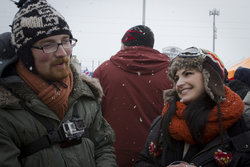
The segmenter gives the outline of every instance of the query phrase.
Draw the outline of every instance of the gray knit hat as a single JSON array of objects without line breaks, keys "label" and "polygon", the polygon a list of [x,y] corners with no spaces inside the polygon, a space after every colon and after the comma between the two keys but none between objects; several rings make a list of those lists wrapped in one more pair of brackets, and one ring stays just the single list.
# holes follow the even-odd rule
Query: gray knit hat
[{"label": "gray knit hat", "polygon": [[[168,73],[169,78],[175,83],[174,79],[177,71],[183,68],[187,69],[192,68],[190,69],[195,69],[201,72],[203,76],[204,84],[206,93],[210,96],[211,99],[218,103],[222,101],[224,101],[223,100],[225,96],[224,83],[224,66],[220,59],[218,58],[216,54],[204,49],[200,49],[195,47],[191,47],[184,50],[184,51],[177,55],[177,57],[172,60]],[[175,93],[175,87],[173,87],[173,89],[165,91],[164,94],[165,101],[170,101]]]},{"label": "gray knit hat", "polygon": [[26,66],[33,63],[33,58],[30,52],[29,52],[31,45],[40,40],[47,37],[55,35],[64,34],[68,34],[71,38],[72,35],[69,27],[63,16],[58,12],[49,4],[48,4],[46,0],[20,0],[17,5],[20,9],[16,14],[13,21],[12,26],[12,42],[16,49],[18,55]]}]

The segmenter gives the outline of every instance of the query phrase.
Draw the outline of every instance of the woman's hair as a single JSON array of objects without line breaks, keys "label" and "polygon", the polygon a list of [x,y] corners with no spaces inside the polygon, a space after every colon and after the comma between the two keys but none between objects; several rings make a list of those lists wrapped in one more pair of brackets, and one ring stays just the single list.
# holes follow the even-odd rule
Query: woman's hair
[{"label": "woman's hair", "polygon": [[208,117],[209,111],[213,109],[216,105],[216,104],[205,92],[201,97],[193,101],[188,104],[185,110],[186,112],[185,119],[186,121],[192,136],[196,142],[202,143],[204,130],[205,128]]},{"label": "woman's hair", "polygon": [[[170,102],[170,106],[169,106],[167,111],[163,117],[161,122],[160,129],[157,141],[158,144],[162,144],[168,146],[166,147],[171,149],[171,147],[170,146],[174,144],[174,140],[170,137],[169,130],[169,126],[171,122],[173,116],[175,115],[176,111],[176,102],[177,102],[179,98],[176,92],[175,91],[175,95],[173,97],[172,101]],[[162,135],[162,143],[160,143],[160,139]]]},{"label": "woman's hair", "polygon": [[[202,143],[204,131],[208,117],[209,111],[216,106],[216,103],[209,97],[207,93],[203,93],[200,97],[193,101],[188,104],[185,110],[186,112],[185,119],[186,121],[192,136],[194,140],[198,143]],[[167,146],[167,148],[171,149],[175,149],[172,147],[176,141],[170,136],[169,131],[169,126],[171,123],[172,118],[176,113],[176,102],[179,98],[177,94],[176,94],[173,99],[170,103],[170,105],[165,115],[163,116],[159,135],[158,140],[158,142],[161,134],[162,136],[162,144]]]}]

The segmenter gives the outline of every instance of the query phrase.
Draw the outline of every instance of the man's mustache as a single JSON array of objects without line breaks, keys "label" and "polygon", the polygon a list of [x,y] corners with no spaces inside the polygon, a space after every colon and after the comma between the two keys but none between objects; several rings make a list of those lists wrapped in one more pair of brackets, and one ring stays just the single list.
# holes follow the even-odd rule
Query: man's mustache
[{"label": "man's mustache", "polygon": [[64,64],[68,64],[69,60],[69,58],[67,57],[63,57],[65,58],[60,58],[53,62],[52,65],[56,65],[66,63]]}]

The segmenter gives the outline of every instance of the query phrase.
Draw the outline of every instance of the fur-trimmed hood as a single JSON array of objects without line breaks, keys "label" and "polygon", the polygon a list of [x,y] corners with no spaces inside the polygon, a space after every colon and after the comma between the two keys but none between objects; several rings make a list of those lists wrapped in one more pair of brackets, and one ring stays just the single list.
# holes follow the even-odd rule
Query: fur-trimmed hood
[{"label": "fur-trimmed hood", "polygon": [[103,90],[99,81],[99,79],[90,77],[84,74],[83,73],[80,77],[82,81],[86,82],[88,86],[89,86],[92,91],[92,92],[98,101],[100,103],[102,99],[102,98],[104,95]]}]

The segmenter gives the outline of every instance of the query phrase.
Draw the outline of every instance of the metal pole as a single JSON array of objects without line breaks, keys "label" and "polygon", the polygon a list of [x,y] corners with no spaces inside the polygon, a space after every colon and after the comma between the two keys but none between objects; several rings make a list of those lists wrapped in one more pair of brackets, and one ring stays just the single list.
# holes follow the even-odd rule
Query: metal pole
[{"label": "metal pole", "polygon": [[146,0],[143,0],[143,14],[142,21],[142,25],[145,25],[145,12],[146,8],[145,10],[146,6]]},{"label": "metal pole", "polygon": [[215,15],[219,16],[219,11],[215,9],[211,10],[213,11],[209,11],[209,16],[212,15],[213,15],[213,52],[215,52],[215,40],[217,37],[216,32],[217,34],[217,30],[215,24]]},{"label": "metal pole", "polygon": [[216,34],[215,27],[215,15],[213,15],[213,52],[215,52],[215,39],[216,37],[215,32]]}]

